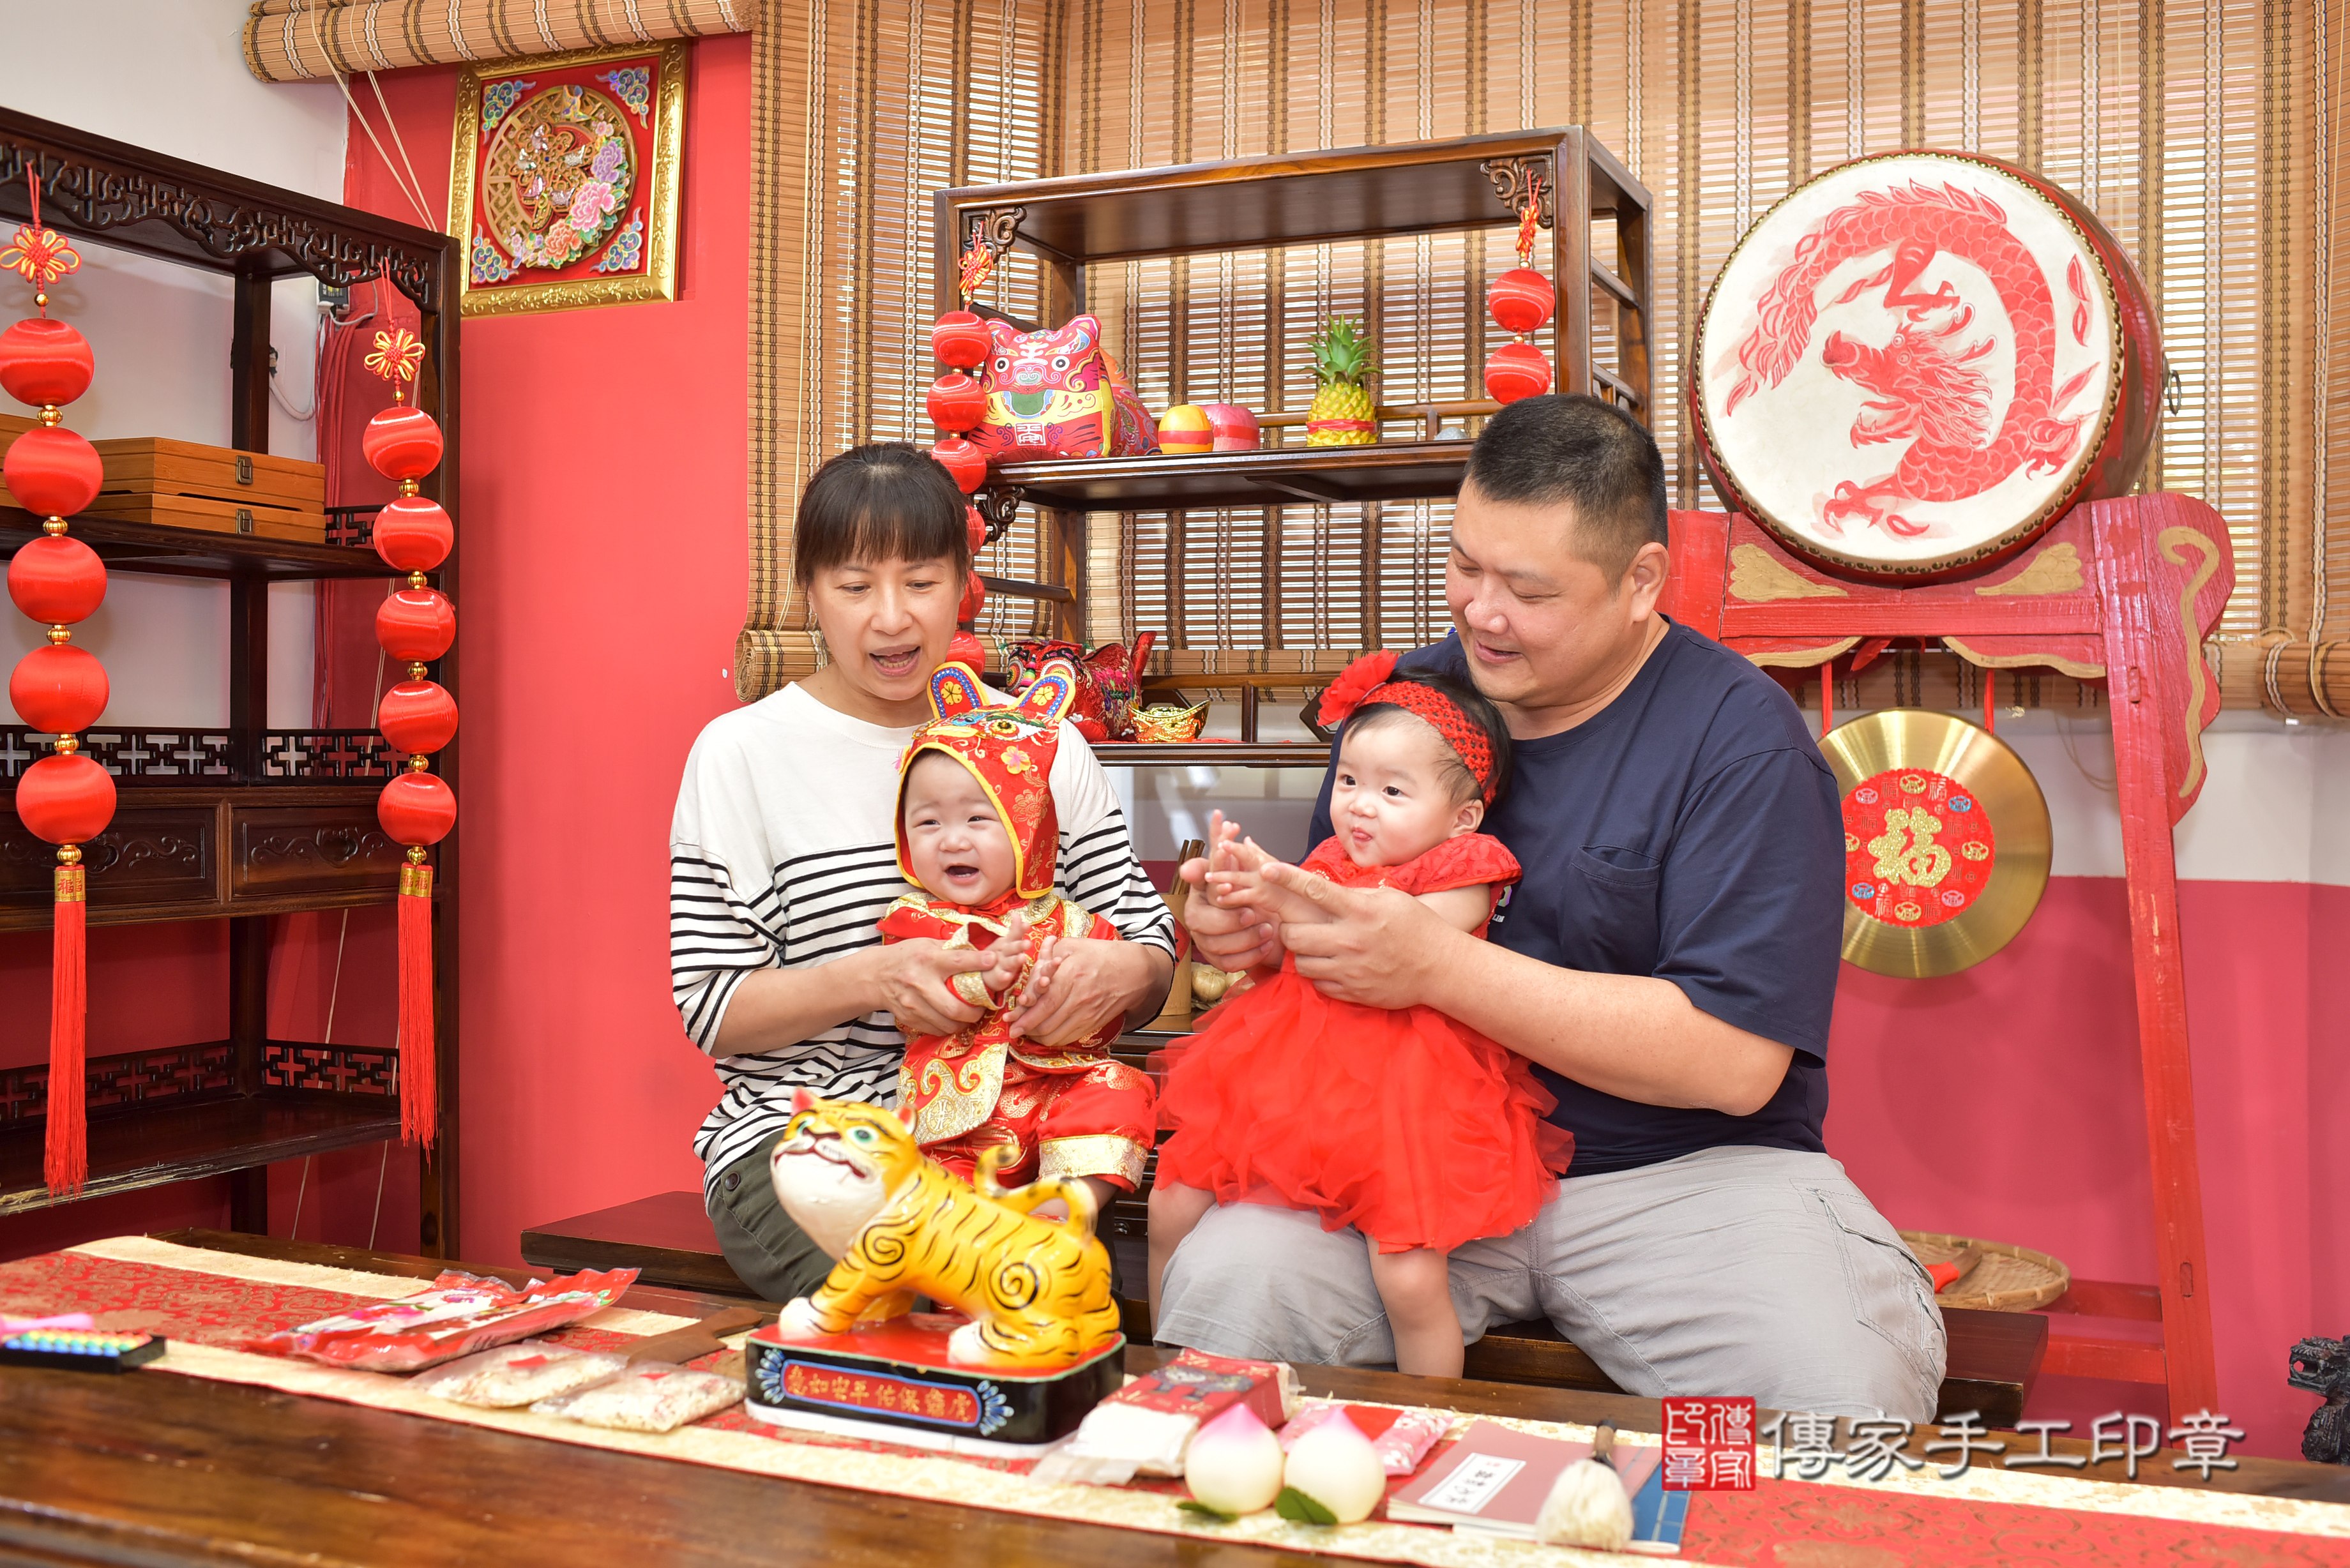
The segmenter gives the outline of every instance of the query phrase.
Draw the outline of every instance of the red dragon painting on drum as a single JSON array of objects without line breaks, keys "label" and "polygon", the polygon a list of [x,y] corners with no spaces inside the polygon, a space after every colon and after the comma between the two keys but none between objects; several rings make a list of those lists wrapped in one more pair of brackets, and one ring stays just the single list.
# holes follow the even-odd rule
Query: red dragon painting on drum
[{"label": "red dragon painting on drum", "polygon": [[1692,368],[1691,401],[1702,452],[1719,492],[1807,554],[1862,572],[1917,576],[1991,561],[2019,546],[2075,501],[2127,489],[2154,435],[2162,369],[2145,292],[2112,238],[2080,204],[2022,171],[1971,154],[1904,153],[1846,164],[1790,195],[1742,241],[1710,297]]}]

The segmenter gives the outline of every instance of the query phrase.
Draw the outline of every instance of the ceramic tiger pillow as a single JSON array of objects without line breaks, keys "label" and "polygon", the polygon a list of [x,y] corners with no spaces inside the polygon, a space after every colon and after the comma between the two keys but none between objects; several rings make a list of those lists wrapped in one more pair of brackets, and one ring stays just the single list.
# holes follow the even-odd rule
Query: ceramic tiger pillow
[{"label": "ceramic tiger pillow", "polygon": [[[787,1214],[837,1262],[821,1287],[782,1309],[777,1330],[788,1339],[823,1336],[910,1312],[917,1296],[928,1296],[972,1318],[950,1336],[952,1360],[972,1366],[1054,1366],[1075,1365],[1111,1344],[1119,1333],[1107,1251],[1094,1234],[1093,1195],[1081,1182],[1044,1179],[1010,1190],[995,1185],[1000,1150],[982,1154],[976,1189],[927,1158],[895,1112],[866,1104],[818,1098],[803,1090],[770,1164],[775,1191]],[[1066,1220],[1039,1219],[1033,1210],[1055,1199],[1066,1205]]]},{"label": "ceramic tiger pillow", "polygon": [[1056,329],[1023,334],[1000,319],[989,320],[990,355],[983,372],[988,393],[986,415],[967,436],[994,464],[1053,458],[1141,455],[1158,451],[1154,423],[1102,346],[1100,324],[1093,315],[1078,315]]}]

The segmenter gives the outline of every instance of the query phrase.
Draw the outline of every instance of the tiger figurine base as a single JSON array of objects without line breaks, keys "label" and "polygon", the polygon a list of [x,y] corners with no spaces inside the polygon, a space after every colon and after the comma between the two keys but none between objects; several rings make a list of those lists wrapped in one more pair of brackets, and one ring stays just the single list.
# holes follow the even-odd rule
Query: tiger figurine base
[{"label": "tiger figurine base", "polygon": [[[785,1212],[837,1262],[818,1290],[785,1305],[776,1326],[783,1339],[814,1338],[900,1316],[922,1295],[969,1316],[949,1337],[949,1357],[962,1366],[1032,1368],[1074,1366],[1114,1343],[1120,1333],[1107,1251],[1095,1235],[1093,1195],[1081,1182],[1045,1179],[1009,1190],[997,1185],[998,1149],[981,1154],[976,1186],[956,1178],[922,1155],[912,1135],[893,1111],[862,1103],[821,1099],[803,1090],[770,1165],[775,1189]],[[1041,1219],[1033,1211],[1054,1199],[1066,1205],[1066,1220]]]}]

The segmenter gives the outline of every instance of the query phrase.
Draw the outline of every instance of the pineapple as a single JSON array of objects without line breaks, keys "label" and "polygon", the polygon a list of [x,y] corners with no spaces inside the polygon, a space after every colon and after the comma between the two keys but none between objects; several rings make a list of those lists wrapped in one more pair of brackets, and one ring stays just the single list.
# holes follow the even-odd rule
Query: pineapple
[{"label": "pineapple", "polygon": [[1315,363],[1317,388],[1308,411],[1306,444],[1310,447],[1373,444],[1378,440],[1373,400],[1364,382],[1378,372],[1373,338],[1352,317],[1335,316],[1326,319],[1308,342]]}]

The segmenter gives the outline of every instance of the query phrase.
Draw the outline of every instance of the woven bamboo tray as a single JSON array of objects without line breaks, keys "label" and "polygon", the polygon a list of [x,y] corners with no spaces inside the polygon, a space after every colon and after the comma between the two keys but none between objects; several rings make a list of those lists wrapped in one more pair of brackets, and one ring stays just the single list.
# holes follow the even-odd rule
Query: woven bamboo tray
[{"label": "woven bamboo tray", "polygon": [[[1935,1298],[1940,1306],[2012,1312],[2030,1311],[2056,1300],[2070,1288],[2070,1269],[2057,1258],[2030,1248],[1957,1235],[1906,1231],[1898,1232],[1922,1264],[1957,1262],[1966,1272]],[[1969,1270],[1961,1255],[1972,1251],[1977,1260]]]}]

